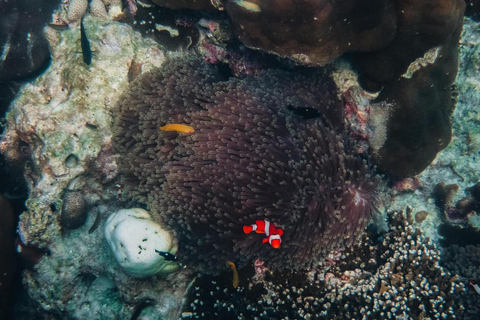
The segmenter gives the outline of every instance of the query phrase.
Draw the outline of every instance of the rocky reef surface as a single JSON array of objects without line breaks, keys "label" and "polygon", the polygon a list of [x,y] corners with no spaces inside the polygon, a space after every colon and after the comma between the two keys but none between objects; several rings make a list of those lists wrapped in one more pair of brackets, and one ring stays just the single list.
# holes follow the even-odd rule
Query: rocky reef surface
[{"label": "rocky reef surface", "polygon": [[[14,313],[21,319],[173,319],[206,316],[196,310],[204,297],[194,284],[195,275],[186,267],[167,275],[136,278],[125,272],[115,259],[105,239],[103,230],[108,216],[121,209],[134,207],[127,194],[122,194],[115,152],[112,143],[113,110],[121,94],[138,74],[161,66],[166,56],[153,39],[143,37],[127,24],[87,14],[83,22],[93,53],[92,65],[86,65],[82,59],[79,23],[73,22],[64,30],[46,29],[45,33],[51,48],[51,65],[41,76],[27,83],[21,88],[8,113],[5,132],[0,143],[0,149],[12,167],[24,170],[30,193],[25,212],[20,215],[17,251],[27,265],[22,277],[27,292]],[[466,18],[460,46],[460,66],[455,84],[458,102],[452,118],[453,133],[451,142],[425,171],[411,178],[391,180],[379,195],[379,210],[382,214],[374,222],[378,231],[389,227],[385,221],[387,209],[401,211],[410,206],[409,212],[415,219],[390,214],[390,229],[384,247],[391,241],[405,257],[401,257],[393,251],[373,262],[378,269],[369,268],[359,256],[350,254],[351,262],[340,254],[332,254],[328,263],[318,268],[319,275],[302,274],[296,283],[283,283],[277,278],[269,279],[268,266],[259,261],[240,272],[239,291],[245,290],[247,298],[262,296],[262,304],[277,303],[286,309],[285,302],[294,297],[305,314],[317,309],[304,306],[325,302],[308,298],[316,292],[328,296],[331,304],[342,299],[330,293],[345,289],[351,295],[360,297],[347,314],[385,316],[387,312],[400,315],[406,310],[397,309],[393,297],[403,286],[415,291],[427,306],[429,286],[436,286],[442,293],[433,293],[438,301],[428,310],[441,310],[448,317],[461,316],[474,320],[476,291],[470,290],[467,279],[479,276],[455,264],[455,256],[466,256],[465,251],[454,246],[449,249],[444,270],[438,265],[443,247],[434,245],[422,236],[430,237],[438,245],[447,235],[437,233],[439,224],[449,225],[449,232],[474,234],[478,224],[478,206],[468,211],[460,224],[449,220],[446,208],[442,209],[434,189],[440,183],[457,186],[448,201],[453,208],[462,199],[473,195],[469,188],[478,183],[480,141],[478,105],[480,101],[478,68],[480,57],[479,23]],[[351,134],[358,139],[363,153],[367,148],[366,137],[382,140],[387,112],[370,117],[370,102],[376,96],[363,90],[349,64],[342,60],[328,67],[346,107],[345,115],[351,126]],[[414,267],[403,261],[420,245],[428,258],[417,252],[409,256],[418,263],[425,263],[425,284],[420,278],[421,288],[411,284]],[[231,269],[227,265],[212,290],[220,294],[231,293]],[[229,311],[238,301],[234,292],[226,298],[218,298],[219,309]],[[362,281],[377,300],[371,300],[352,286]],[[258,308],[258,317],[268,319],[270,309],[258,306],[259,302],[249,308]],[[369,246],[383,248],[369,232]],[[362,310],[359,306],[365,298],[374,310]],[[418,305],[414,305],[415,315],[429,315]],[[478,255],[477,247],[471,245],[466,252]],[[251,281],[253,275],[241,277],[246,272],[255,272],[259,276]],[[390,268],[397,273],[387,276],[381,274]],[[414,226],[423,229],[423,235],[414,231]],[[267,280],[258,279],[267,272]],[[459,308],[451,309],[453,301]],[[413,238],[419,244],[407,242]],[[391,264],[399,262],[397,270]],[[411,236],[404,239],[403,231]],[[473,258],[460,261],[478,261]],[[309,295],[301,293],[310,289]]]},{"label": "rocky reef surface", "polygon": [[0,148],[12,167],[25,167],[25,175],[31,192],[26,204],[27,210],[21,215],[18,230],[20,241],[17,250],[24,259],[31,262],[32,268],[24,271],[24,279],[30,302],[19,306],[18,316],[25,318],[39,314],[52,319],[76,318],[84,319],[96,314],[98,319],[130,318],[137,305],[150,307],[146,296],[159,302],[151,311],[157,315],[173,318],[178,313],[188,282],[181,273],[167,281],[159,278],[155,281],[136,279],[121,271],[104,238],[104,224],[108,215],[125,206],[115,188],[117,171],[112,149],[110,128],[112,119],[111,109],[117,102],[119,95],[128,84],[130,69],[140,66],[145,71],[161,65],[165,56],[154,41],[145,39],[126,24],[87,17],[84,24],[93,52],[93,63],[87,66],[83,61],[80,46],[80,28],[75,24],[60,32],[50,28],[46,32],[51,46],[52,64],[44,74],[23,86],[12,105],[7,117],[7,124]]}]

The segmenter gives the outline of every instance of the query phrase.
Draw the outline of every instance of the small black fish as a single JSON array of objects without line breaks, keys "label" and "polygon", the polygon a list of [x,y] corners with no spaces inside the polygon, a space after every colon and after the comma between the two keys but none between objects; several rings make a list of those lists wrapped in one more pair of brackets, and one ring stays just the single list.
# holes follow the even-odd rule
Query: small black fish
[{"label": "small black fish", "polygon": [[88,65],[90,65],[92,61],[92,53],[91,49],[90,44],[85,31],[83,22],[84,18],[82,17],[80,26],[81,34],[81,45],[83,57],[83,61]]},{"label": "small black fish", "polygon": [[177,257],[169,252],[161,251],[155,249],[155,252],[161,256],[165,258],[166,261],[176,261],[177,259]]}]

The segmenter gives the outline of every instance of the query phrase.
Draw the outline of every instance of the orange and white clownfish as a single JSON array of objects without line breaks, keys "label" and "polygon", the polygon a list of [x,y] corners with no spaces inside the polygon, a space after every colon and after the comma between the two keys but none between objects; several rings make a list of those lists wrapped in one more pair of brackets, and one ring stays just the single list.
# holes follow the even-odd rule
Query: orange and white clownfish
[{"label": "orange and white clownfish", "polygon": [[278,249],[281,244],[281,237],[283,234],[283,229],[275,227],[275,225],[269,221],[265,220],[258,220],[252,225],[243,225],[243,231],[246,235],[254,231],[260,234],[265,234],[268,238],[263,239],[262,243],[269,243],[273,248]]}]

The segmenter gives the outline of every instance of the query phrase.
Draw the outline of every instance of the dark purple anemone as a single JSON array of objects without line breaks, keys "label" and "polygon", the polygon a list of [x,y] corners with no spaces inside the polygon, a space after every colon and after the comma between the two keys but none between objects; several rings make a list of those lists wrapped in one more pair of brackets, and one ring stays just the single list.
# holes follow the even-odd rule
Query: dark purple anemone
[{"label": "dark purple anemone", "polygon": [[[114,134],[115,145],[120,155],[120,164],[127,193],[147,205],[168,227],[176,232],[179,240],[179,259],[206,272],[217,273],[229,259],[241,267],[254,258],[266,260],[270,268],[306,268],[333,250],[341,249],[354,243],[362,233],[374,209],[377,181],[366,162],[359,157],[344,131],[342,105],[336,94],[336,87],[329,77],[320,72],[305,71],[301,74],[275,70],[269,70],[257,76],[240,79],[223,77],[215,67],[196,60],[173,60],[167,62],[162,68],[141,76],[123,95],[118,106]],[[262,243],[263,235],[242,233],[242,225],[266,219],[285,230],[279,250]],[[184,124],[194,127],[194,134],[159,131],[158,127],[173,123]]]}]

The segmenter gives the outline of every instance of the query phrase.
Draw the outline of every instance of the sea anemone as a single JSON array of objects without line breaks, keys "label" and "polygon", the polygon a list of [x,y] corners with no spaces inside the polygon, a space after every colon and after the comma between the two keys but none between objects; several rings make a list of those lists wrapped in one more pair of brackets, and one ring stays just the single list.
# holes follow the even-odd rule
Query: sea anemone
[{"label": "sea anemone", "polygon": [[[254,77],[234,78],[222,73],[215,67],[199,60],[169,60],[162,68],[139,77],[123,95],[117,108],[114,130],[114,145],[121,156],[120,164],[126,193],[149,207],[163,223],[176,232],[179,242],[178,258],[189,265],[210,273],[216,273],[225,266],[226,261],[231,261],[240,267],[257,258],[265,260],[269,268],[283,268],[296,269],[308,267],[333,250],[341,249],[354,243],[362,233],[374,209],[377,180],[368,163],[359,156],[344,129],[342,103],[337,97],[335,84],[327,75],[318,71],[307,71],[296,73],[269,69]],[[243,234],[241,226],[253,223],[257,220],[268,220],[284,230],[281,247],[277,249],[262,243],[260,234]],[[193,134],[158,130],[168,124],[182,124],[194,128]]]}]

